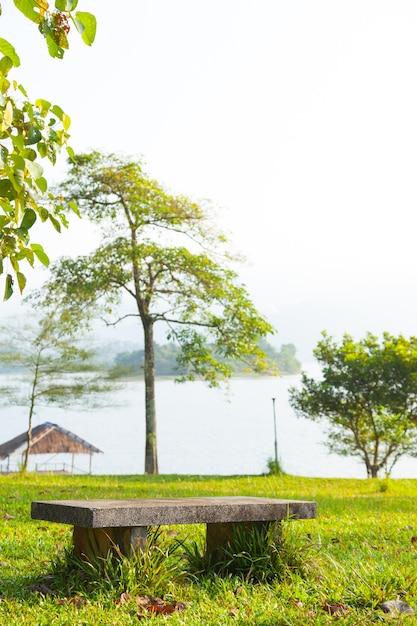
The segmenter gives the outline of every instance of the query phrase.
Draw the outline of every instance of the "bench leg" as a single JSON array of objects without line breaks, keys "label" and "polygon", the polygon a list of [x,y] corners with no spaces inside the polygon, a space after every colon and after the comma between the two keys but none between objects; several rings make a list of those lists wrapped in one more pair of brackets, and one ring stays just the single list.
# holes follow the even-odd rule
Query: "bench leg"
[{"label": "bench leg", "polygon": [[[207,523],[206,538],[206,553],[213,555],[216,557],[220,557],[223,550],[229,546],[232,542],[234,533],[239,532],[243,532],[249,534],[255,529],[265,538],[271,526],[277,522],[263,521],[256,522],[242,522],[220,523]],[[277,526],[278,540],[279,536],[279,526]]]},{"label": "bench leg", "polygon": [[105,528],[93,528],[95,529],[74,526],[73,537],[74,555],[92,562],[99,557],[106,558],[109,552],[115,555],[120,554],[130,557],[139,549],[144,550],[146,546],[147,536],[147,527],[127,527]]}]

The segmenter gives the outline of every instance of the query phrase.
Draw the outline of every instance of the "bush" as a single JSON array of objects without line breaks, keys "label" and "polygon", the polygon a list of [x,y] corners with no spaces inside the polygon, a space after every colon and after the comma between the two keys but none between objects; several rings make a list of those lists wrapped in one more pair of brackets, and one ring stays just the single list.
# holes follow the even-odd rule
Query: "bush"
[{"label": "bush", "polygon": [[268,474],[270,475],[281,476],[285,474],[285,473],[279,460],[272,459],[270,456],[267,461]]}]

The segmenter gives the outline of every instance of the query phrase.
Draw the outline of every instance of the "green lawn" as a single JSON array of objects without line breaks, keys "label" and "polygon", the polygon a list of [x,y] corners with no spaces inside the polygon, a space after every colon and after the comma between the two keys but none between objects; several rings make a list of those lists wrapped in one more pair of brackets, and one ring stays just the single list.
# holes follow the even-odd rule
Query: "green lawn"
[{"label": "green lawn", "polygon": [[[156,624],[218,626],[232,624],[266,626],[293,624],[374,624],[379,622],[417,624],[417,510],[415,497],[417,480],[380,480],[320,479],[285,476],[211,477],[201,476],[102,476],[78,477],[27,474],[26,478],[18,475],[0,476],[0,623],[9,625],[105,625]],[[30,520],[31,500],[54,499],[245,495],[315,500],[318,504],[318,519],[285,522],[283,532],[283,567],[277,579],[261,584],[231,574],[224,576],[201,574],[184,576],[187,567],[180,550],[157,562],[145,562],[120,570],[112,563],[99,575],[91,566],[75,567],[70,558],[71,530],[68,526]],[[161,551],[182,541],[187,545],[197,542],[203,545],[203,528],[198,525],[162,529]],[[166,604],[185,603],[185,609],[168,615],[151,612],[140,604],[144,595],[158,595]],[[380,603],[398,599],[416,608],[416,616],[382,612]],[[329,613],[338,604],[344,605],[343,613]]]}]

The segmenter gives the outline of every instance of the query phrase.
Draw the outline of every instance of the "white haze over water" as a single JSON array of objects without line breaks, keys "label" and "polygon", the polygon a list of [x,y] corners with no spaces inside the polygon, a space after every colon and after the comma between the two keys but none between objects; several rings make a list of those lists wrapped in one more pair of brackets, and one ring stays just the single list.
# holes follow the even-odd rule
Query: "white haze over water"
[{"label": "white haze over water", "polygon": [[[265,473],[267,459],[274,456],[274,431],[272,398],[276,398],[278,454],[285,471],[290,474],[306,476],[367,478],[364,465],[353,459],[328,454],[323,444],[324,438],[322,426],[303,419],[297,419],[288,403],[287,388],[299,383],[300,376],[288,376],[281,378],[234,378],[228,396],[218,390],[213,390],[198,382],[179,385],[170,380],[157,380],[158,441],[160,473],[166,474],[229,475],[238,474],[249,475]],[[102,410],[78,412],[48,408],[38,410],[35,425],[48,421],[56,423],[80,436],[104,452],[93,457],[92,464],[93,474],[143,474],[145,441],[144,424],[144,384],[133,380],[124,389],[114,394],[115,406]],[[27,426],[24,409],[13,408],[0,410],[3,442],[25,431]],[[393,470],[393,477],[413,478],[417,476],[417,459],[404,458]],[[53,459],[47,455],[32,456],[31,464],[48,461],[72,464],[70,455],[58,455]],[[88,471],[88,455],[78,455],[75,460],[75,466]],[[317,369],[314,365],[309,372]]]}]

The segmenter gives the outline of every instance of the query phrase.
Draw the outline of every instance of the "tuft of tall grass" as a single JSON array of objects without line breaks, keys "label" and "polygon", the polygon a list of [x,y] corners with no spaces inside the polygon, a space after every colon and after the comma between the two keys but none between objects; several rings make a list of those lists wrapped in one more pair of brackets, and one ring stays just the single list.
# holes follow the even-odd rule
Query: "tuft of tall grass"
[{"label": "tuft of tall grass", "polygon": [[232,537],[229,543],[215,552],[208,552],[198,542],[183,543],[187,572],[193,576],[239,577],[243,581],[253,583],[269,583],[275,580],[281,580],[287,575],[296,573],[303,577],[313,567],[315,548],[309,538],[298,533],[291,522],[271,524],[266,532],[255,525],[250,529],[244,529],[238,525],[234,526]]},{"label": "tuft of tall grass", "polygon": [[168,541],[159,528],[149,531],[147,545],[145,550],[139,549],[129,557],[123,554],[118,547],[114,545],[105,557],[97,557],[93,560],[89,561],[74,557],[71,551],[67,550],[58,559],[53,567],[53,571],[47,577],[52,589],[56,588],[62,593],[87,595],[107,593],[116,596],[126,592],[133,595],[164,595],[172,585],[180,582],[184,577],[184,573],[179,566],[181,542]]}]

